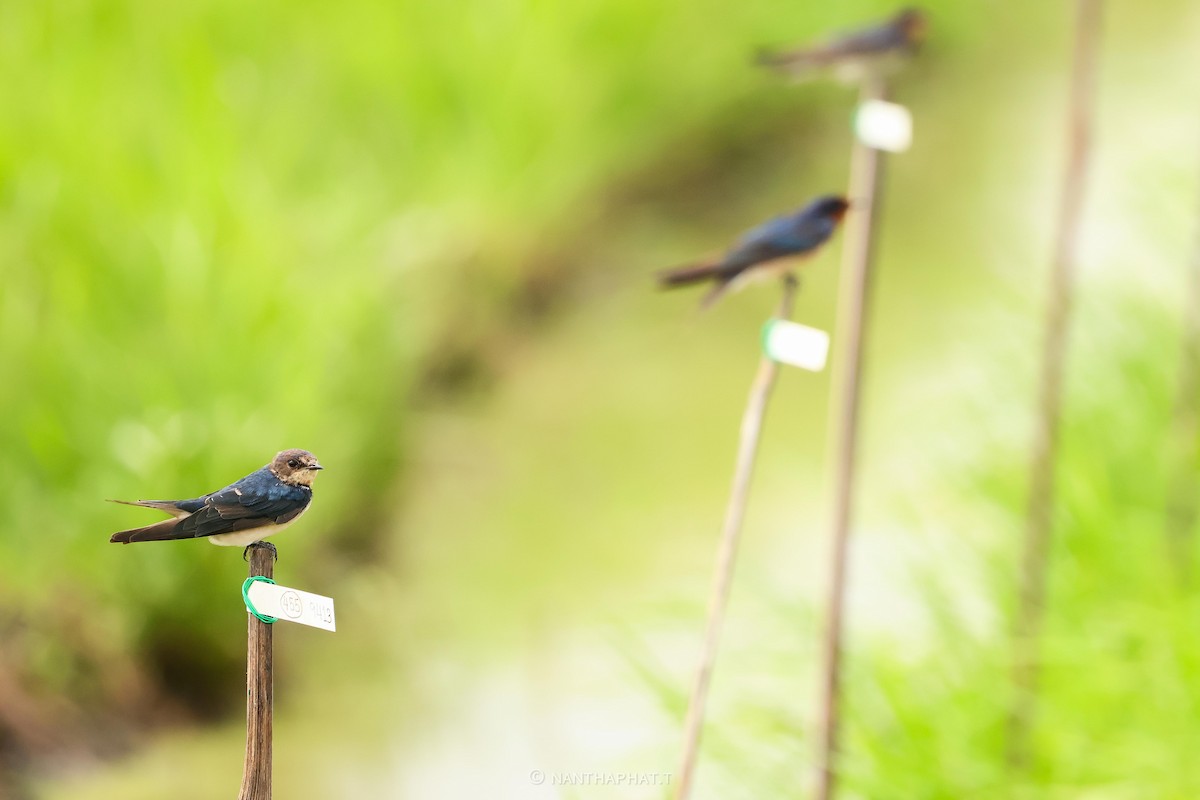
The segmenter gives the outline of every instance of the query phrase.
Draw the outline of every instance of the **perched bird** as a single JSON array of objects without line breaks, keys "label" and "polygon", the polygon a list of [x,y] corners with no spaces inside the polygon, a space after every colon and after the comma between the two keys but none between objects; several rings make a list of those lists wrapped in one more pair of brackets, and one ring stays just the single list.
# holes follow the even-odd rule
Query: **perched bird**
[{"label": "perched bird", "polygon": [[714,285],[702,302],[703,308],[710,306],[725,293],[755,279],[777,276],[793,271],[798,262],[814,254],[831,237],[850,205],[844,197],[828,195],[816,198],[796,213],[776,218],[744,234],[733,248],[720,260],[672,269],[658,273],[659,285],[666,288],[710,282]]},{"label": "perched bird", "polygon": [[278,453],[271,463],[220,490],[198,498],[173,501],[112,501],[126,504],[154,508],[170,514],[173,518],[152,525],[113,533],[109,541],[115,543],[172,540],[206,537],[215,545],[244,546],[260,541],[290,525],[307,509],[312,498],[311,486],[321,466],[313,454],[302,449],[289,449]]},{"label": "perched bird", "polygon": [[820,69],[832,67],[840,78],[857,81],[871,71],[885,70],[896,65],[905,58],[915,54],[924,38],[927,30],[927,18],[924,12],[915,8],[904,8],[888,21],[848,33],[821,44],[780,53],[761,51],[757,59],[760,65],[798,77],[804,77]]}]

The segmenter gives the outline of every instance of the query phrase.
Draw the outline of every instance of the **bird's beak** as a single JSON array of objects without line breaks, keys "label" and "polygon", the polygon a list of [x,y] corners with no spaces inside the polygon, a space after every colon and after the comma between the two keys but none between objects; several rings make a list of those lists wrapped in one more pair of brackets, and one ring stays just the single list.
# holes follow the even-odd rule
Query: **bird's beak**
[{"label": "bird's beak", "polygon": [[322,470],[325,468],[318,463],[313,463],[308,469],[315,471]]}]

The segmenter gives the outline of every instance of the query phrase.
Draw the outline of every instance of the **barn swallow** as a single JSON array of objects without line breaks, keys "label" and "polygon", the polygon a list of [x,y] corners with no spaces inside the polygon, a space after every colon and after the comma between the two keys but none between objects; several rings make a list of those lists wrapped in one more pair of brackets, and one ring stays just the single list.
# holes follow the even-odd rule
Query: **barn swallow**
[{"label": "barn swallow", "polygon": [[186,539],[206,537],[214,544],[230,546],[247,546],[279,531],[296,521],[308,507],[312,498],[312,484],[318,471],[323,468],[309,451],[290,449],[279,452],[269,464],[216,492],[192,499],[172,501],[112,501],[126,504],[154,508],[170,514],[173,518],[148,526],[118,532],[111,535],[110,542],[121,543]]},{"label": "barn swallow", "polygon": [[667,270],[657,274],[660,286],[667,288],[711,281],[714,285],[702,302],[702,308],[707,308],[729,290],[738,288],[751,280],[789,273],[795,268],[796,262],[812,256],[831,237],[850,205],[844,197],[828,195],[816,198],[796,213],[776,218],[744,234],[720,260]]},{"label": "barn swallow", "polygon": [[760,65],[798,77],[803,77],[820,68],[834,68],[839,76],[845,79],[862,78],[868,71],[885,69],[916,53],[927,32],[927,15],[917,8],[904,8],[887,21],[847,33],[820,44],[780,53],[761,51],[756,59]]}]

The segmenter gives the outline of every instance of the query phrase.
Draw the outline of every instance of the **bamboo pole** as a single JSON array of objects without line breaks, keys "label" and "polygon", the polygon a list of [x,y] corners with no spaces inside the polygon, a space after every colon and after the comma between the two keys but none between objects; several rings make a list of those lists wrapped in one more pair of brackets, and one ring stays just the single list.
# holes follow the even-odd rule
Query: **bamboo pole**
[{"label": "bamboo pole", "polygon": [[1200,449],[1200,324],[1200,229],[1198,229],[1193,253],[1188,272],[1188,292],[1184,310],[1182,343],[1176,400],[1172,420],[1172,452],[1166,509],[1167,531],[1172,560],[1185,582],[1190,576],[1190,548],[1197,517],[1197,495],[1195,483],[1195,467]]},{"label": "bamboo pole", "polygon": [[[778,373],[778,364],[764,354],[751,388],[741,424],[739,444],[731,493],[724,521],[709,600],[704,642],[689,701],[685,724],[684,746],[679,768],[676,796],[679,800],[687,800],[692,790],[710,682],[729,596],[733,572],[754,464],[767,404]],[[791,317],[798,281],[788,274],[784,279],[778,315],[783,320]]]},{"label": "bamboo pole", "polygon": [[[248,613],[247,682],[247,734],[243,777],[238,800],[270,800],[272,792],[273,681],[273,626]],[[278,553],[273,545],[263,542],[255,542],[248,547],[250,576],[273,577],[273,567]]]},{"label": "bamboo pole", "polygon": [[[852,154],[850,195],[853,206],[847,220],[843,256],[839,318],[839,338],[842,344],[839,398],[834,408],[840,410],[836,428],[835,503],[833,512],[832,557],[820,675],[819,747],[816,764],[816,797],[823,800],[833,797],[836,785],[836,766],[839,726],[839,708],[849,543],[855,484],[863,354],[876,219],[876,203],[883,170],[882,152],[857,140]],[[860,102],[887,99],[887,87],[884,78],[876,74],[865,78],[860,88]]]},{"label": "bamboo pole", "polygon": [[1039,667],[1038,640],[1042,622],[1047,580],[1047,563],[1053,526],[1055,473],[1058,456],[1064,365],[1075,278],[1079,233],[1090,150],[1094,86],[1100,24],[1101,0],[1076,0],[1076,33],[1069,101],[1067,156],[1054,250],[1041,375],[1038,418],[1031,464],[1031,476],[1021,568],[1019,601],[1014,634],[1014,700],[1010,711],[1006,761],[1012,767],[1022,767],[1027,762]]}]

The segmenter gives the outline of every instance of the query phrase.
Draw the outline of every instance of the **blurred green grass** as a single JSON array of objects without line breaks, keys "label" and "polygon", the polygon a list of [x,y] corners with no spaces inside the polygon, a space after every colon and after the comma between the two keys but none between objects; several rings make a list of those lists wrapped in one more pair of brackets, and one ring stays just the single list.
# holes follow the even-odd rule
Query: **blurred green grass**
[{"label": "blurred green grass", "polygon": [[[290,721],[314,730],[366,703],[351,687],[377,678],[393,693],[424,647],[507,647],[528,615],[575,611],[684,584],[697,603],[707,582],[710,522],[719,515],[736,416],[752,356],[738,335],[756,328],[768,301],[750,294],[691,324],[692,298],[641,297],[647,271],[718,247],[753,221],[841,183],[847,94],[838,88],[783,88],[745,66],[753,45],[794,40],[882,13],[875,3],[783,8],[776,3],[473,3],[451,7],[427,4],[11,3],[0,9],[0,65],[9,80],[0,119],[0,486],[0,667],[18,671],[50,719],[77,733],[104,729],[103,752],[131,737],[140,720],[237,710],[242,612],[232,591],[245,571],[233,552],[204,546],[112,548],[106,534],[153,516],[100,503],[102,497],[191,495],[241,476],[284,446],[311,447],[328,466],[312,513],[279,544],[294,582],[338,596],[353,621],[334,652],[296,636],[292,655],[340,676],[334,709],[317,677],[291,677],[308,713]],[[890,182],[900,193],[886,220],[871,380],[895,388],[916,362],[935,363],[956,345],[995,335],[979,305],[1031,306],[1023,280],[1039,272],[1058,138],[1055,78],[1067,15],[1031,2],[1000,15],[938,3],[934,44],[901,91],[919,112],[918,147],[894,163]],[[819,503],[823,381],[815,378],[781,397],[775,450],[764,453],[758,520],[780,525]],[[1001,667],[985,649],[962,668],[980,676],[950,703],[882,660],[884,685],[901,703],[930,702],[934,714],[906,706],[906,720],[924,720],[923,758],[994,711]],[[873,446],[907,459],[917,444],[895,433],[945,408],[891,397],[868,408]],[[188,739],[127,765],[112,796],[156,796]],[[1117,10],[1113,48],[1170,33],[1175,5],[1155,15]],[[836,274],[828,256],[805,281],[805,319],[828,326]],[[877,761],[850,764],[869,797],[904,764],[887,737]],[[523,314],[547,285],[563,314],[535,329]],[[401,608],[402,623],[372,631],[370,591]],[[307,790],[324,761],[298,765],[299,735],[292,733],[293,790]],[[238,731],[221,728],[222,745],[202,742],[197,771],[237,744]],[[988,785],[991,767],[981,758],[966,765],[962,786]],[[895,479],[884,458],[868,467],[866,493]],[[452,381],[456,365],[516,381]],[[369,667],[363,676],[342,674],[347,652]],[[782,729],[770,718],[742,746]],[[963,379],[949,368],[936,392]],[[464,400],[479,421],[459,424]],[[1105,112],[1135,119],[1140,105]]]},{"label": "blurred green grass", "polygon": [[[1189,760],[1200,735],[1194,722],[1200,702],[1195,569],[1200,560],[1199,527],[1179,549],[1169,537],[1166,511],[1171,423],[1178,377],[1180,302],[1125,277],[1084,288],[1073,338],[1056,530],[1052,550],[1031,769],[1025,772],[1005,768],[1006,725],[1012,696],[1010,639],[1028,458],[1026,443],[1007,434],[1011,407],[1027,395],[1027,386],[995,380],[960,390],[961,414],[942,420],[941,436],[959,441],[958,449],[932,456],[921,475],[885,490],[894,529],[879,530],[872,514],[856,533],[850,640],[843,694],[847,715],[841,766],[846,797],[979,798],[1023,797],[1186,798],[1200,793],[1200,774]],[[739,588],[743,610],[732,619],[705,741],[704,791],[720,797],[805,796],[817,729],[811,705],[819,619],[809,601],[778,593],[759,564]],[[683,716],[681,685],[644,657],[637,658],[644,680],[676,722]],[[989,349],[996,374],[1019,371],[1028,354],[1011,342],[994,342]],[[1200,441],[1192,441],[1185,480],[1200,486]]]},{"label": "blurred green grass", "polygon": [[[220,689],[237,675],[238,645],[224,634],[240,613],[223,591],[244,568],[228,553],[196,544],[142,548],[108,547],[106,532],[150,521],[149,514],[101,504],[103,498],[194,496],[248,473],[284,446],[312,448],[329,467],[312,513],[285,543],[301,574],[338,580],[346,564],[389,554],[410,434],[410,403],[426,377],[512,324],[514,304],[532,275],[572,273],[579,244],[599,235],[596,200],[686,141],[682,172],[792,111],[787,96],[745,67],[749,45],[779,32],[778,9],[766,4],[515,3],[475,2],[454,9],[422,3],[287,4],[87,2],[22,3],[0,8],[0,70],[9,75],[0,120],[0,386],[0,600],[8,643],[3,664],[45,709],[59,695],[79,706],[55,721],[153,717],[175,700],[205,714],[225,708]],[[796,36],[830,22],[828,9],[787,15]]]},{"label": "blurred green grass", "polygon": [[[1200,610],[1187,575],[1200,553],[1194,529],[1183,552],[1175,551],[1167,534],[1165,453],[1176,386],[1180,331],[1176,304],[1127,289],[1123,292],[1101,291],[1087,296],[1079,318],[1060,470],[1060,503],[1052,555],[1032,770],[1028,774],[1010,773],[1003,766],[1005,723],[1011,696],[1006,628],[1015,594],[1016,531],[1026,469],[1019,452],[983,451],[972,468],[959,474],[960,504],[999,508],[991,523],[972,532],[978,545],[959,565],[959,577],[940,575],[931,563],[916,567],[938,643],[917,659],[900,639],[863,646],[848,694],[854,711],[846,763],[851,793],[871,798],[886,790],[913,797],[1008,797],[1014,790],[1040,797],[1194,797],[1200,789],[1200,776],[1186,755],[1196,749],[1197,668],[1200,662],[1194,623]],[[949,586],[964,576],[990,611],[983,618]],[[1193,442],[1189,467],[1192,485],[1200,485],[1200,442]]]}]

